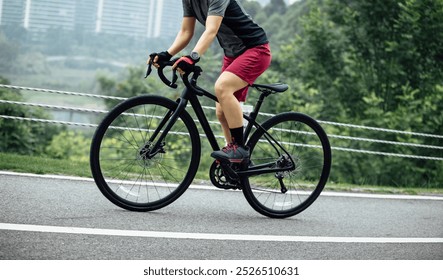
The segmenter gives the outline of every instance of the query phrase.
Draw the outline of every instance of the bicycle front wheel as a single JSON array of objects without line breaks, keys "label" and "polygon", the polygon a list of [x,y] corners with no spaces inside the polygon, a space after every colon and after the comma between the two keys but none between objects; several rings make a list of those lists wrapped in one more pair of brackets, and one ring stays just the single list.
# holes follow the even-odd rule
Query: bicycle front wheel
[{"label": "bicycle front wheel", "polygon": [[91,170],[96,184],[105,197],[118,206],[133,211],[149,211],[161,208],[175,201],[187,188],[191,183],[197,171],[200,159],[200,141],[194,121],[186,111],[182,113],[162,142],[158,151],[153,155],[153,148],[158,141],[157,140],[168,120],[177,107],[177,103],[165,98],[157,96],[138,96],[123,102],[109,112],[97,129],[91,143],[90,160]]},{"label": "bicycle front wheel", "polygon": [[[250,205],[261,214],[274,218],[285,218],[298,214],[307,208],[318,198],[328,179],[331,165],[331,149],[326,133],[316,121],[304,114],[290,112],[280,114],[271,118],[262,124],[263,129],[257,129],[248,142],[251,156],[248,171],[256,171],[242,178],[243,192]],[[278,146],[274,141],[275,139],[279,144]]]}]

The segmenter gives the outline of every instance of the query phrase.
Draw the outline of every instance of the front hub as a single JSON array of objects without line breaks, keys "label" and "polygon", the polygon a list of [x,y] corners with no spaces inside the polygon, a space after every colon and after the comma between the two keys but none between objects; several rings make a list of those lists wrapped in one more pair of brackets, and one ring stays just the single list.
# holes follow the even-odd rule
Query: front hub
[{"label": "front hub", "polygon": [[152,149],[154,146],[153,142],[148,141],[138,150],[136,154],[136,158],[140,166],[145,167],[150,167],[154,163],[154,159],[155,157],[155,162],[161,161],[164,151],[163,146],[164,148],[164,143],[161,144],[159,149],[156,153],[152,153]]}]

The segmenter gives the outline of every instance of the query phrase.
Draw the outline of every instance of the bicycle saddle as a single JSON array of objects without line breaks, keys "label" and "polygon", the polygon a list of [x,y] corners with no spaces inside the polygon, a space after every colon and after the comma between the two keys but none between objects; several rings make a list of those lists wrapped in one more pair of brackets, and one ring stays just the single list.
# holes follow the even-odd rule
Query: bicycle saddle
[{"label": "bicycle saddle", "polygon": [[276,83],[272,84],[254,84],[251,86],[259,90],[270,90],[274,92],[282,92],[286,91],[289,87],[287,84],[279,83]]}]

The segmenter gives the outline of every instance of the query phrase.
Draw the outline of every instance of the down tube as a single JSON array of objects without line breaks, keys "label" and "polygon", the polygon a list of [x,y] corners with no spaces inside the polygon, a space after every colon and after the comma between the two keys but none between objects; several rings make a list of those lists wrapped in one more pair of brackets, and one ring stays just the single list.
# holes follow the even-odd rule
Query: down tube
[{"label": "down tube", "polygon": [[210,127],[209,123],[204,113],[201,105],[196,95],[190,95],[189,100],[201,125],[210,144],[213,151],[217,151],[221,149],[220,148],[212,130]]}]

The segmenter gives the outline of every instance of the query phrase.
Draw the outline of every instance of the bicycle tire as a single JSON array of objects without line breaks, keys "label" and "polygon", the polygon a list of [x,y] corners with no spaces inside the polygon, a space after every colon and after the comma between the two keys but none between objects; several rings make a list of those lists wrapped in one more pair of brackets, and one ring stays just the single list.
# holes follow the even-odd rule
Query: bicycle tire
[{"label": "bicycle tire", "polygon": [[[267,173],[242,177],[243,193],[251,207],[261,214],[273,218],[285,218],[293,216],[305,210],[318,198],[326,183],[330,172],[332,157],[328,137],[322,128],[315,120],[308,116],[300,113],[289,112],[274,116],[262,124],[263,129],[257,129],[251,137],[247,144],[250,149],[250,163],[249,170],[264,163],[271,163],[275,167],[295,166],[293,170],[281,172]],[[288,151],[289,156],[283,153],[281,147],[271,146],[272,141],[268,141],[269,137],[265,134],[264,129]],[[285,188],[286,192],[281,190]]]},{"label": "bicycle tire", "polygon": [[148,95],[142,95],[124,101],[111,110],[97,128],[92,140],[90,154],[90,165],[93,177],[99,189],[106,198],[116,205],[125,209],[133,211],[152,211],[167,206],[181,196],[192,182],[199,166],[201,145],[197,128],[193,120],[187,112],[183,111],[169,132],[164,140],[163,151],[150,159],[146,158],[146,149],[152,148],[156,141],[148,141],[164,116],[169,116],[177,108],[177,103],[164,97]]}]

